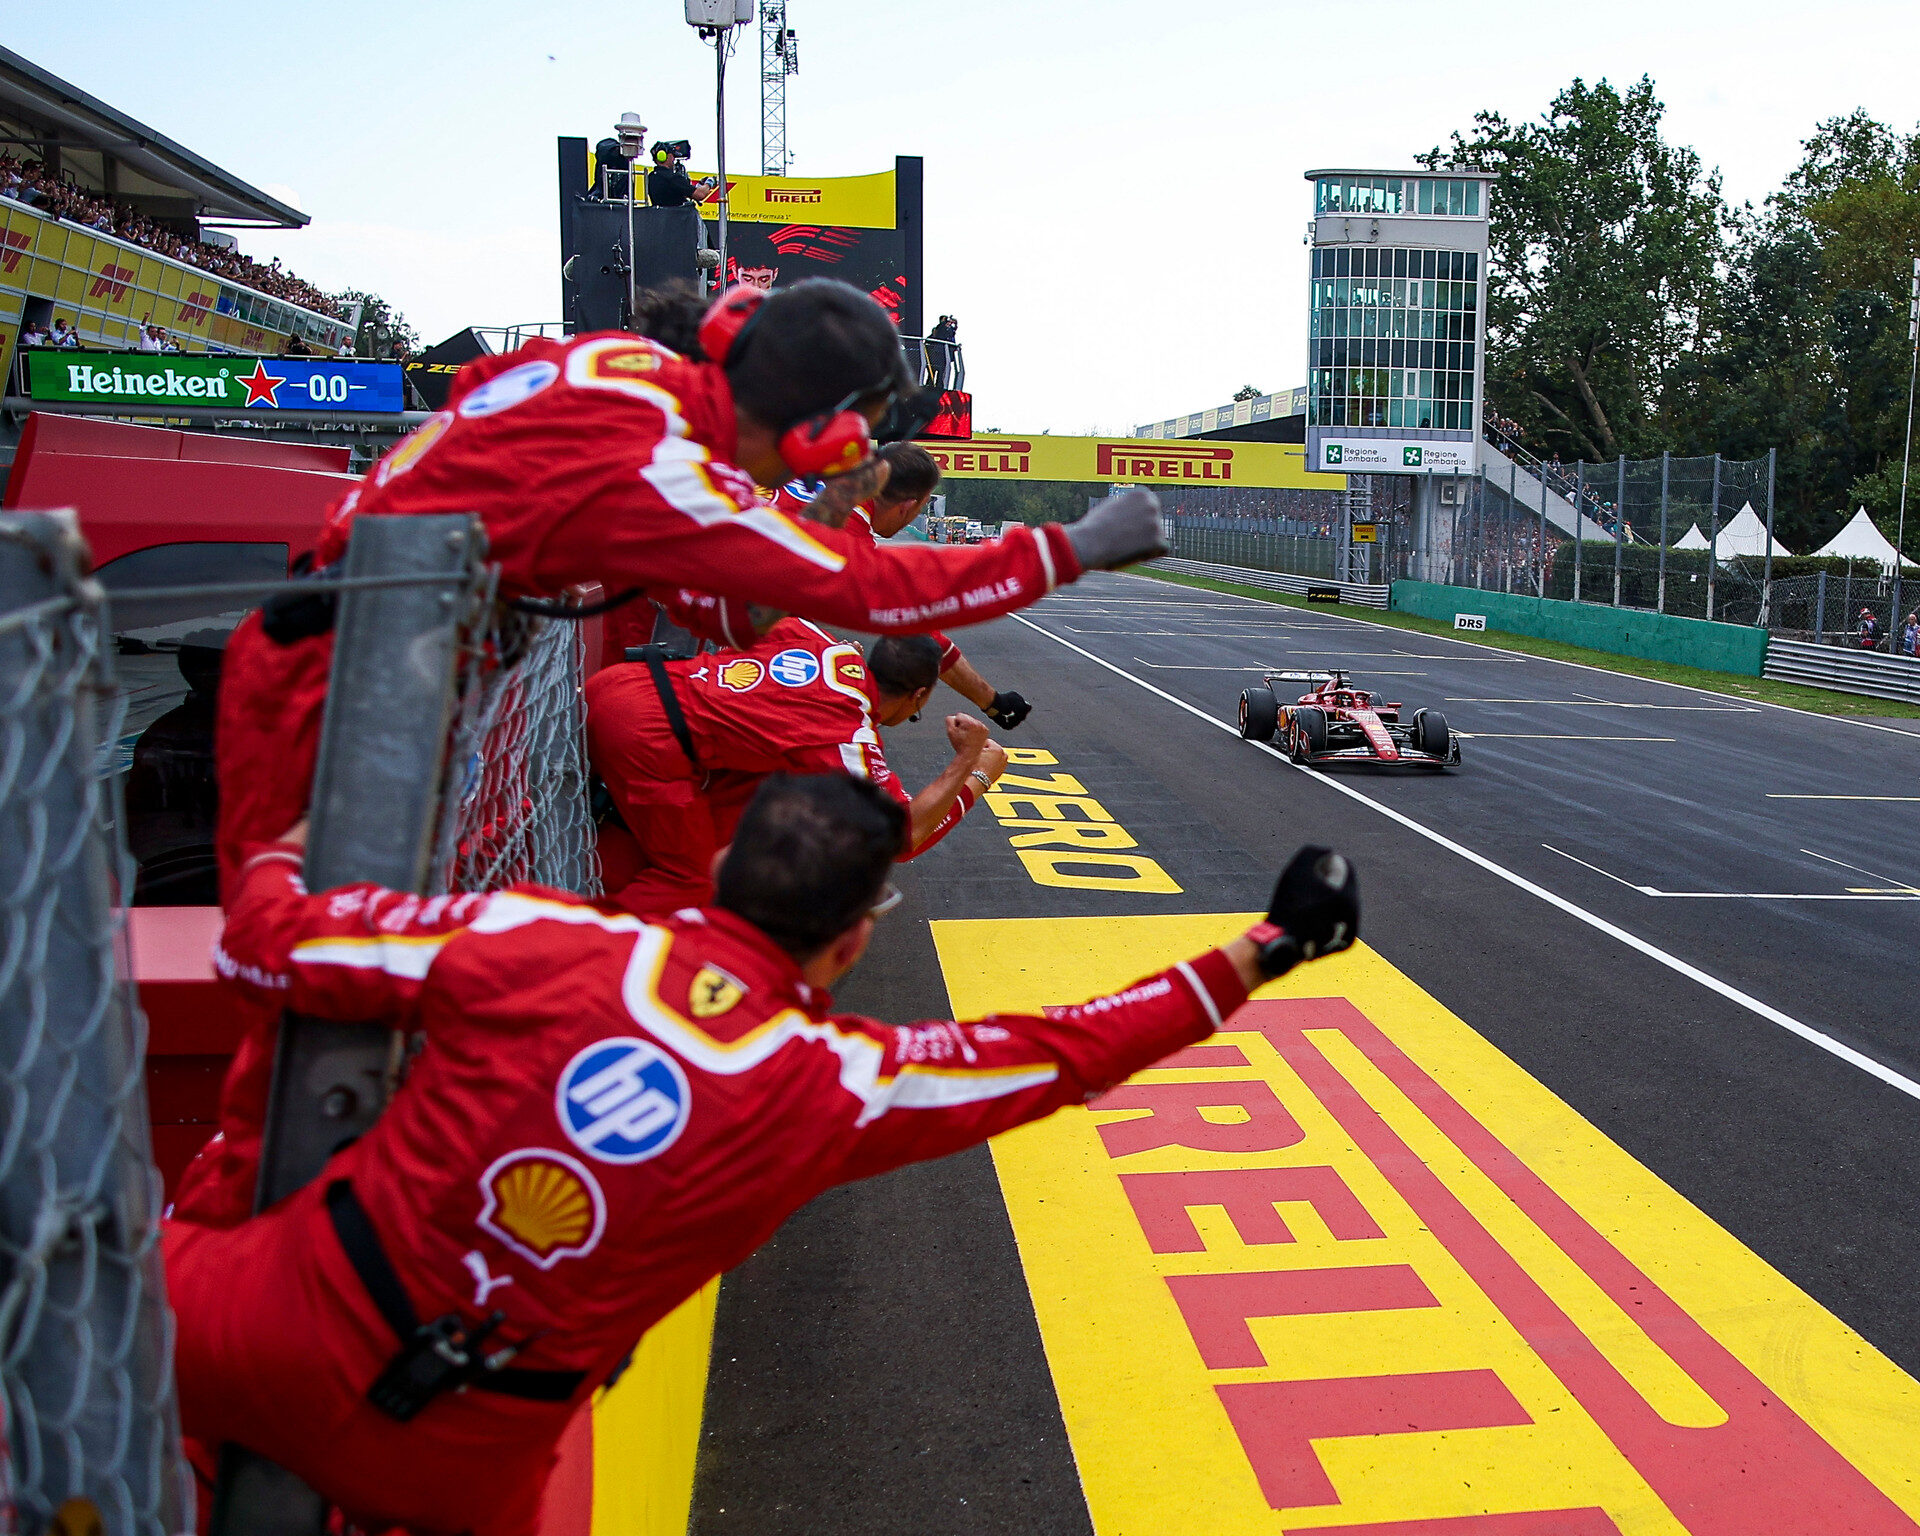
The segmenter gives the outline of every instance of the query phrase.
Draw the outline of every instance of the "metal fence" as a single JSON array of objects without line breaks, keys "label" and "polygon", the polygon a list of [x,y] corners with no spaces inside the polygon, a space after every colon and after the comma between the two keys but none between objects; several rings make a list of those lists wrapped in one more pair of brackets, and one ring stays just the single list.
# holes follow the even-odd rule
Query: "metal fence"
[{"label": "metal fence", "polygon": [[111,770],[117,700],[100,590],[82,575],[82,547],[70,521],[50,516],[0,516],[0,1020],[0,1383],[6,1411],[5,1529],[42,1530],[59,1514],[66,1529],[167,1536],[193,1527],[193,1489],[181,1459],[158,1235],[159,1196],[144,1088],[144,1023],[133,995],[123,908],[132,882]]},{"label": "metal fence", "polygon": [[1874,649],[1884,653],[1901,654],[1906,620],[1920,602],[1920,577],[1909,570],[1897,580],[1889,570],[1869,561],[1848,562],[1842,570],[1774,578],[1769,626],[1777,633],[1793,639],[1859,649],[1863,615],[1872,614],[1879,635]]},{"label": "metal fence", "polygon": [[562,620],[525,618],[508,612],[499,615],[484,644],[466,649],[434,854],[435,892],[490,891],[525,880],[591,895],[601,891],[585,756],[584,647],[579,624]]}]

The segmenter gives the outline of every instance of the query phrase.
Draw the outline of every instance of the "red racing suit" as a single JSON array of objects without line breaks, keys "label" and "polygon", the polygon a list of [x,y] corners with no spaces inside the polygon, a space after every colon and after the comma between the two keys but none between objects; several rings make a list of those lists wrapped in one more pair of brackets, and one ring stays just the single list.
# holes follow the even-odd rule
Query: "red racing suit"
[{"label": "red racing suit", "polygon": [[[1063,529],[1054,525],[970,549],[876,548],[871,539],[798,521],[760,502],[751,479],[730,463],[737,450],[735,410],[724,372],[627,333],[602,333],[559,342],[537,339],[514,353],[473,361],[458,374],[448,404],[383,458],[366,481],[348,492],[324,525],[316,555],[323,568],[343,554],[354,516],[475,513],[483,520],[504,596],[550,593],[597,581],[611,594],[627,587],[720,594],[872,633],[922,633],[944,619],[985,620],[1026,606],[1082,573]],[[232,877],[242,845],[285,832],[305,807],[330,652],[326,637],[276,647],[251,615],[236,631],[226,652],[216,750],[221,789],[219,844],[223,875]]]},{"label": "red racing suit", "polygon": [[[1246,997],[1232,962],[1218,950],[1082,1006],[961,1023],[938,1019],[899,1027],[840,1013],[760,931],[724,910],[687,911],[658,924],[536,888],[429,901],[364,885],[308,896],[288,850],[258,856],[243,873],[216,956],[223,976],[259,998],[325,1018],[385,1018],[428,1042],[382,1119],[302,1191],[232,1230],[168,1223],[165,1247],[183,1425],[202,1444],[237,1441],[281,1463],[360,1518],[496,1536],[529,1534],[556,1441],[572,1413],[654,1323],[710,1279],[744,1260],[796,1209],[829,1187],[953,1152],[1098,1093],[1208,1033]],[[399,1344],[346,1252],[328,1189],[345,1180],[419,1319],[502,1317],[488,1348],[520,1346],[514,1368],[578,1374],[563,1400],[533,1401],[480,1387],[435,1398],[408,1424],[384,1416],[364,1396]]]},{"label": "red racing suit", "polygon": [[[871,780],[908,809],[911,798],[886,761],[873,717],[881,699],[858,644],[837,639],[809,622],[787,617],[749,650],[721,652],[663,664],[695,749],[691,760],[679,742],[651,672],[641,664],[614,665],[599,672],[586,684],[588,751],[639,846],[645,866],[610,896],[628,911],[654,916],[711,899],[711,857],[728,843],[751,795],[769,773],[846,773]],[[903,860],[919,856],[956,826],[977,799],[969,783],[928,837],[902,851]]]},{"label": "red racing suit", "polygon": [[[777,489],[769,500],[769,504],[778,510],[797,517],[805,517],[813,497],[807,491],[805,481],[792,481]],[[850,513],[842,530],[851,538],[864,541],[868,546],[877,548],[881,542],[871,523],[872,502],[858,504]],[[926,631],[938,643],[941,651],[940,670],[943,677],[962,657],[961,649],[944,632]]]}]

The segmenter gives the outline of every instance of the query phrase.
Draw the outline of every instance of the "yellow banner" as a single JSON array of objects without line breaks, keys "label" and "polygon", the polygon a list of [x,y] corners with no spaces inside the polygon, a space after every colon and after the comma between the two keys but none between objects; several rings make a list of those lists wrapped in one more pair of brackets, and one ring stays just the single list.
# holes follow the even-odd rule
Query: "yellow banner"
[{"label": "yellow banner", "polygon": [[[806,178],[735,175],[730,178],[729,219],[734,221],[781,224],[803,223],[830,226],[893,229],[896,225],[896,174],[890,170],[869,175],[848,177]],[[709,213],[713,211],[711,198],[707,200]],[[694,172],[695,180],[707,173]]]},{"label": "yellow banner", "polygon": [[1171,484],[1345,490],[1345,475],[1308,470],[1303,444],[1170,441],[1134,438],[1107,439],[1037,435],[1029,437],[979,437],[963,442],[923,442],[949,479],[982,478],[1162,485]]}]

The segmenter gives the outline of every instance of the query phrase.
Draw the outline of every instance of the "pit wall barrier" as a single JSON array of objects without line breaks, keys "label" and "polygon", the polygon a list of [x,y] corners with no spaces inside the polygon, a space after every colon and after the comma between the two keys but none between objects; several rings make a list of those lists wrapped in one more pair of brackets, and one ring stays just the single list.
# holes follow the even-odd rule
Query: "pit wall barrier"
[{"label": "pit wall barrier", "polygon": [[1768,652],[1768,631],[1759,628],[1595,604],[1541,598],[1398,579],[1392,585],[1390,609],[1426,618],[1452,622],[1459,615],[1482,616],[1485,628],[1567,643],[1605,652],[1755,678],[1762,676]]},{"label": "pit wall barrier", "polygon": [[539,1536],[685,1536],[689,1521],[719,1283],[716,1279],[647,1332],[626,1371],[576,1416],[565,1437],[543,1503]]}]

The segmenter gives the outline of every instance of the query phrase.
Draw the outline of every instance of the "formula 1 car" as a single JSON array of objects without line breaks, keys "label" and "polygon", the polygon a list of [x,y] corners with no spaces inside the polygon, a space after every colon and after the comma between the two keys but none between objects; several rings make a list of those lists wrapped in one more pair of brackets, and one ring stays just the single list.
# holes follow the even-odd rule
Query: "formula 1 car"
[{"label": "formula 1 car", "polygon": [[[1238,717],[1241,738],[1265,743],[1277,737],[1293,762],[1308,764],[1344,761],[1399,763],[1443,769],[1460,763],[1460,746],[1440,711],[1422,708],[1403,720],[1401,703],[1382,701],[1374,693],[1353,686],[1348,671],[1278,671],[1264,674],[1263,684],[1240,693]],[[1294,703],[1282,705],[1274,685],[1279,682],[1305,683],[1309,689]]]}]

